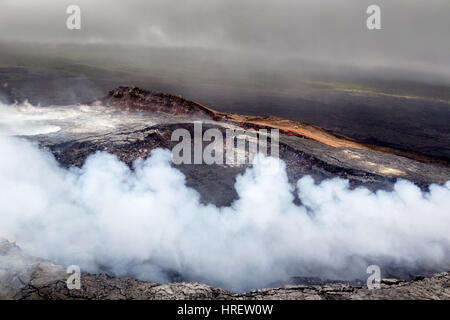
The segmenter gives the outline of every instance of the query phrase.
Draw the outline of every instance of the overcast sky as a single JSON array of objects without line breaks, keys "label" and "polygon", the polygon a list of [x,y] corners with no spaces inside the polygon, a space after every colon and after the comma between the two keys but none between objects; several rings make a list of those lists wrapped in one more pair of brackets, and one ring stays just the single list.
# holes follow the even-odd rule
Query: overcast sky
[{"label": "overcast sky", "polygon": [[[450,73],[450,0],[444,0],[183,0],[149,0],[143,1],[125,0],[0,0],[0,40],[13,40],[64,43],[70,42],[91,43],[129,43],[146,46],[165,46],[202,47],[235,51],[264,52],[281,57],[287,55],[332,61],[343,61],[357,64],[393,66],[401,65],[412,66],[417,69],[432,70]],[[80,5],[82,12],[82,31],[69,31],[66,27],[66,9],[69,4]],[[382,10],[382,30],[370,31],[366,28],[366,9],[371,4],[378,4]]]}]

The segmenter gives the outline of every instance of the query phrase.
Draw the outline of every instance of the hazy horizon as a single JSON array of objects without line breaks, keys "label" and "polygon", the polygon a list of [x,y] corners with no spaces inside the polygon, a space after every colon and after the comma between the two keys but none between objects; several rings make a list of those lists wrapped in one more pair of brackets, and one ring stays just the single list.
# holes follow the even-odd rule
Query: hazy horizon
[{"label": "hazy horizon", "polygon": [[[26,0],[18,1],[0,0],[0,48],[20,44],[28,44],[30,54],[36,49],[39,55],[51,57],[55,55],[83,60],[113,61],[117,64],[130,65],[129,53],[137,52],[133,61],[138,69],[152,61],[151,56],[157,47],[173,51],[187,50],[208,51],[205,56],[218,54],[214,63],[226,62],[241,67],[239,59],[264,69],[267,64],[276,66],[280,71],[293,69],[302,71],[310,63],[317,68],[317,73],[333,71],[345,75],[355,69],[364,71],[369,78],[375,73],[385,74],[388,78],[398,70],[408,71],[404,77],[416,81],[429,80],[445,84],[450,84],[450,42],[445,31],[450,30],[450,2],[443,0],[433,0],[425,2],[417,0],[375,1],[381,8],[382,30],[371,30],[366,29],[366,8],[374,2],[365,0],[325,1],[257,1],[213,0],[207,1],[193,0],[181,3],[172,1],[153,0],[149,1],[91,1],[81,0],[76,3],[81,9],[81,30],[70,30],[66,29],[67,7],[73,1]],[[80,53],[85,48],[106,48],[119,48],[118,52],[105,49],[100,56],[96,51],[91,57],[88,49]],[[341,66],[352,68],[340,71]],[[0,51],[0,65],[3,57]]]}]

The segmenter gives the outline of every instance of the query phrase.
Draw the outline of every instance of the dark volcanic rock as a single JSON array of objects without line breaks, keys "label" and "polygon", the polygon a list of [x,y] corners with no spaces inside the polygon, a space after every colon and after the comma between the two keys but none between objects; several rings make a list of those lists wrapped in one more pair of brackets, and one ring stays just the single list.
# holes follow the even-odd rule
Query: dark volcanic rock
[{"label": "dark volcanic rock", "polygon": [[120,109],[130,111],[143,111],[157,113],[161,112],[176,115],[185,115],[202,117],[207,118],[213,118],[214,114],[211,110],[197,103],[185,99],[179,96],[169,95],[171,94],[153,92],[136,87],[121,87],[109,92],[109,95],[102,100],[102,102]]},{"label": "dark volcanic rock", "polygon": [[[88,156],[99,151],[104,151],[114,154],[129,165],[138,158],[145,158],[156,148],[172,149],[177,142],[171,141],[172,131],[183,127],[194,136],[193,127],[194,121],[203,121],[203,131],[212,128],[218,128],[223,134],[227,128],[248,128],[248,122],[257,123],[267,121],[272,124],[279,123],[268,117],[249,117],[219,113],[198,104],[173,95],[152,92],[134,87],[121,87],[112,91],[102,102],[110,113],[107,121],[111,121],[115,127],[94,132],[88,131],[96,127],[95,119],[91,119],[92,124],[73,130],[65,123],[53,123],[63,128],[59,133],[27,137],[37,141],[52,152],[60,163],[65,166],[82,166]],[[286,163],[289,179],[293,184],[304,175],[311,175],[318,183],[324,179],[339,177],[349,180],[351,187],[365,186],[372,190],[383,189],[389,190],[398,179],[406,179],[415,183],[425,191],[431,183],[445,184],[450,178],[450,166],[444,163],[429,161],[420,161],[390,153],[376,151],[346,140],[314,127],[305,127],[304,130],[311,130],[312,138],[316,134],[322,142],[284,130],[280,130],[280,158]],[[244,172],[248,165],[235,166],[219,165],[181,165],[176,167],[184,173],[187,179],[187,185],[194,188],[200,193],[202,201],[220,206],[230,205],[237,195],[234,189],[235,178],[237,174]],[[97,108],[96,103],[91,108]],[[330,139],[330,145],[325,143]],[[343,146],[336,147],[336,143]],[[240,123],[240,117],[244,122]]]},{"label": "dark volcanic rock", "polygon": [[[440,273],[428,278],[423,277],[410,282],[393,279],[386,279],[382,280],[380,289],[370,290],[366,287],[361,285],[351,285],[343,283],[334,283],[318,285],[294,285],[271,289],[265,289],[244,293],[235,293],[201,284],[195,283],[178,283],[162,284],[146,282],[130,278],[116,278],[105,275],[82,274],[80,290],[75,289],[69,290],[66,283],[68,275],[64,273],[64,268],[23,254],[17,246],[6,241],[0,241],[0,299],[43,300],[76,300],[80,299],[93,300],[173,300],[266,300],[350,300],[373,299],[450,299],[450,273]],[[315,283],[313,278],[310,283]]]},{"label": "dark volcanic rock", "polygon": [[[438,183],[442,184],[450,180],[450,168],[441,164],[425,163],[391,154],[383,154],[373,151],[348,148],[336,148],[305,138],[281,134],[280,139],[280,158],[286,163],[289,180],[294,183],[304,175],[310,175],[318,182],[327,179],[338,177],[349,180],[351,187],[364,186],[372,190],[383,189],[390,190],[397,179],[406,179],[412,181],[425,190],[431,183]],[[99,135],[90,135],[84,138],[69,139],[55,143],[50,137],[37,137],[43,146],[49,148],[59,162],[65,166],[81,166],[89,155],[99,151],[104,151],[114,154],[121,160],[130,165],[135,159],[148,157],[151,151],[157,148],[172,149],[178,142],[171,141],[171,135],[174,130],[184,128],[194,135],[192,122],[181,120],[179,122],[158,124],[148,127],[144,126],[136,129],[127,129],[110,132]],[[244,172],[248,165],[237,166],[217,165],[177,165],[176,167],[184,173],[187,179],[187,185],[196,189],[200,194],[204,202],[211,203],[221,206],[228,205],[235,199],[237,195],[234,189],[235,178],[237,174]],[[225,133],[225,124],[218,122],[203,123],[203,131],[212,128],[217,128]],[[210,190],[216,191],[211,194]]]}]

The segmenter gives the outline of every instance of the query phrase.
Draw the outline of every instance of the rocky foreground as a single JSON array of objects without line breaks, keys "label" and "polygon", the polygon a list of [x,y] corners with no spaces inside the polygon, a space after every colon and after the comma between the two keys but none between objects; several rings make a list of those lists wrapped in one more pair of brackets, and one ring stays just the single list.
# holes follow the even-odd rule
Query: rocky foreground
[{"label": "rocky foreground", "polygon": [[81,278],[81,288],[69,290],[67,286],[68,275],[64,268],[39,259],[28,256],[15,244],[5,241],[0,241],[0,299],[39,300],[43,299],[52,300],[69,300],[78,299],[101,300],[125,300],[129,299],[138,300],[254,300],[328,300],[407,299],[450,299],[450,272],[436,274],[430,278],[418,277],[413,281],[405,281],[394,279],[382,279],[381,288],[370,290],[365,286],[354,286],[347,284],[309,285],[286,286],[274,289],[265,289],[244,293],[235,293],[196,283],[178,283],[162,284],[140,281],[130,278],[115,278],[104,274],[96,275],[82,273]]}]

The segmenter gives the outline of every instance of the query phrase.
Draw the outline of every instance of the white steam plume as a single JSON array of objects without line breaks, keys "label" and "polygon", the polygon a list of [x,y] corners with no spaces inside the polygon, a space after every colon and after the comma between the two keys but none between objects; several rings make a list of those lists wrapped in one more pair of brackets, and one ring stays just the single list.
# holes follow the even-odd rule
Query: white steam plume
[{"label": "white steam plume", "polygon": [[265,169],[278,164],[276,159],[264,158],[237,178],[236,189],[240,198],[229,208],[201,205],[197,192],[187,187],[183,174],[171,166],[171,153],[166,150],[154,150],[150,159],[135,161],[133,170],[110,154],[100,153],[90,156],[82,168],[62,169],[50,153],[27,141],[0,135],[0,237],[19,242],[29,253],[66,266],[76,264],[84,271],[95,272],[107,271],[119,276],[126,275],[152,281],[168,281],[164,270],[175,270],[188,280],[202,282],[235,290],[243,290],[266,286],[273,282],[295,276],[315,276],[352,279],[364,275],[368,263],[398,265],[411,268],[423,266],[448,268],[450,253],[450,182],[443,186],[431,185],[429,193],[422,193],[419,188],[406,181],[398,181],[393,192],[380,191],[373,193],[363,188],[349,190],[347,181],[339,179],[327,180],[316,186],[310,176],[297,181],[302,206],[294,205],[293,186],[289,184],[283,162],[280,171]]}]

